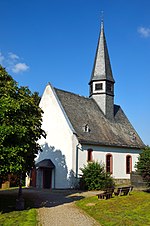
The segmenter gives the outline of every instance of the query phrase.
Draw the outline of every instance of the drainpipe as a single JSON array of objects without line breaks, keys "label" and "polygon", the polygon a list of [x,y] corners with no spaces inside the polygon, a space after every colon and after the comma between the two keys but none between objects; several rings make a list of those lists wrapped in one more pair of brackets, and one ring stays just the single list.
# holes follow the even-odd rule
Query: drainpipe
[{"label": "drainpipe", "polygon": [[78,178],[78,164],[79,164],[78,160],[78,156],[79,150],[83,151],[83,149],[79,147],[80,143],[79,142],[76,146],[76,178]]}]

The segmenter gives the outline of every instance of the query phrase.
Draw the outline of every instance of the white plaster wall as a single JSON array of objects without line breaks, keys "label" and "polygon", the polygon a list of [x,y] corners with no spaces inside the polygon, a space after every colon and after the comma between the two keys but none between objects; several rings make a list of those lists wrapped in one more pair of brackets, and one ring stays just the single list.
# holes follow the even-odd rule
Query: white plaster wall
[{"label": "white plaster wall", "polygon": [[[41,99],[40,106],[44,110],[42,128],[46,131],[47,135],[46,139],[42,138],[38,141],[44,151],[38,154],[36,159],[36,163],[44,159],[49,159],[53,162],[55,166],[55,170],[52,171],[52,188],[67,188],[72,187],[74,182],[75,176],[81,174],[80,168],[87,164],[87,149],[93,149],[93,160],[97,161],[101,161],[105,163],[106,154],[111,153],[113,157],[113,177],[117,179],[129,179],[130,175],[126,173],[126,156],[131,154],[132,158],[132,169],[134,172],[134,166],[139,154],[140,150],[125,149],[104,147],[92,146],[84,146],[78,145],[78,140],[72,127],[57,97],[53,88],[48,84]],[[42,188],[42,174],[39,170],[37,177],[37,186]]]},{"label": "white plaster wall", "polygon": [[90,149],[88,148],[93,149],[93,160],[96,161],[106,163],[106,156],[108,153],[113,155],[113,172],[112,176],[116,179],[130,179],[130,174],[126,174],[126,157],[127,155],[131,155],[132,157],[132,171],[135,171],[135,165],[138,160],[138,155],[139,157],[140,150],[115,148],[106,147],[90,146],[83,146],[82,149],[79,150],[79,164],[78,171],[80,175],[81,173],[80,168],[87,164],[87,150]]},{"label": "white plaster wall", "polygon": [[[40,105],[40,106],[44,112],[43,116],[43,120],[42,127],[45,131],[47,135],[46,139],[42,138],[39,140],[39,144],[40,144],[43,150],[43,152],[38,154],[38,155],[36,159],[36,163],[44,159],[51,159],[55,166],[55,172],[53,172],[52,184],[53,188],[67,188],[70,186],[69,175],[70,171],[72,168],[72,163],[73,159],[72,154],[72,140],[73,132],[71,126],[67,120],[65,113],[63,111],[62,106],[60,106],[59,100],[58,100],[54,90],[50,85],[47,85],[41,100]],[[55,175],[55,180],[53,183],[54,177],[54,173]],[[39,180],[37,183],[40,184]]]},{"label": "white plaster wall", "polygon": [[105,116],[106,112],[106,94],[101,94],[97,95],[93,95],[92,98],[95,99],[95,100],[100,108],[104,114]]}]

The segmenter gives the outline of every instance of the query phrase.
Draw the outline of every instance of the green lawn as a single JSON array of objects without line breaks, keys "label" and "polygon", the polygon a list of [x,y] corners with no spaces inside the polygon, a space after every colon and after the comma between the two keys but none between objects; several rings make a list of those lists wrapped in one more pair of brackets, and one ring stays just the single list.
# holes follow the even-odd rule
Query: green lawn
[{"label": "green lawn", "polygon": [[0,226],[36,226],[37,222],[36,218],[37,214],[37,213],[36,209],[32,208],[33,204],[30,200],[26,199],[25,200],[25,210],[21,211],[15,211],[16,195],[15,191],[14,194],[7,194],[0,193]]},{"label": "green lawn", "polygon": [[3,226],[36,226],[36,210],[34,209],[29,209],[31,210],[17,211],[12,211],[8,213],[0,213],[0,225]]},{"label": "green lawn", "polygon": [[100,223],[103,226],[142,226],[150,225],[150,193],[145,192],[141,191],[134,191],[128,196],[121,196],[117,197],[117,196],[107,200],[98,200],[97,196],[86,198],[76,202],[76,205],[81,208]]}]

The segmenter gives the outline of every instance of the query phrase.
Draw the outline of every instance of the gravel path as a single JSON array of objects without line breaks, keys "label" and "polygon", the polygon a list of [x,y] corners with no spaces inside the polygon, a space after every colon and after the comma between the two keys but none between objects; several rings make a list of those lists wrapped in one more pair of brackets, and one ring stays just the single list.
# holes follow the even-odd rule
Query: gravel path
[{"label": "gravel path", "polygon": [[38,210],[40,223],[42,226],[97,226],[100,224],[97,224],[95,220],[84,214],[83,211],[80,210],[72,203],[68,204],[64,204],[59,206],[48,208],[43,207]]},{"label": "gravel path", "polygon": [[53,192],[45,191],[41,191],[38,193],[38,198],[36,201],[36,205],[42,207],[38,209],[39,222],[39,226],[91,226],[99,226],[99,225],[94,219],[90,217],[85,213],[77,207],[75,206],[74,201],[75,201],[87,196],[93,195],[94,194],[89,192],[83,193],[81,193],[69,191],[51,191]]}]

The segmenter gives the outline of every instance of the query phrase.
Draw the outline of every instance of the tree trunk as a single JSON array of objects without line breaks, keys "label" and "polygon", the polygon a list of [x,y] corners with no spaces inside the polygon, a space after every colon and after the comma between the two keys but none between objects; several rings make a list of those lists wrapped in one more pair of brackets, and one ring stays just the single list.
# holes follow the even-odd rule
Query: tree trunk
[{"label": "tree trunk", "polygon": [[22,172],[20,175],[19,185],[18,198],[16,200],[16,209],[19,210],[23,210],[24,208],[24,201],[22,191]]}]

